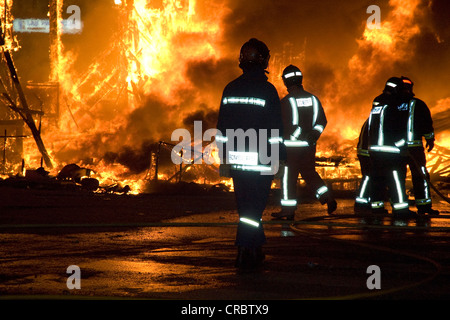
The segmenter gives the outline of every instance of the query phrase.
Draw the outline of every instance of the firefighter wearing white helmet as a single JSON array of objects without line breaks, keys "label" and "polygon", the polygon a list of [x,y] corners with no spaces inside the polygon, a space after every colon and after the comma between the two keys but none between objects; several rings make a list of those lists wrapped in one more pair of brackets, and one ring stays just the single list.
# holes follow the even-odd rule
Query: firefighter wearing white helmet
[{"label": "firefighter wearing white helmet", "polygon": [[284,128],[284,143],[286,148],[287,160],[282,181],[281,211],[272,213],[273,218],[280,218],[293,219],[298,205],[297,194],[297,181],[300,174],[306,184],[314,193],[321,204],[327,204],[329,214],[333,213],[337,208],[337,204],[330,190],[315,169],[315,164],[316,144],[327,124],[326,116],[320,101],[316,96],[304,90],[302,82],[303,78],[303,74],[299,68],[290,64],[284,70],[282,74],[283,81],[289,93],[281,100],[281,104]]},{"label": "firefighter wearing white helmet", "polygon": [[[268,199],[274,174],[280,161],[285,159],[285,155],[282,151],[282,135],[283,129],[279,96],[275,87],[269,82],[265,73],[269,60],[269,50],[263,42],[253,38],[242,46],[239,58],[239,67],[243,70],[243,74],[228,84],[223,91],[217,126],[218,132],[216,139],[221,157],[220,174],[233,179],[234,190],[239,218],[235,243],[238,248],[238,253],[235,266],[240,269],[252,269],[260,267],[264,259],[262,248],[266,239],[261,219]],[[274,149],[276,154],[270,154],[273,162],[268,164],[263,157],[263,148],[270,152]],[[249,133],[249,137],[245,137],[244,143],[239,143],[240,136],[236,132]],[[250,136],[252,132],[257,143],[252,143]]]}]

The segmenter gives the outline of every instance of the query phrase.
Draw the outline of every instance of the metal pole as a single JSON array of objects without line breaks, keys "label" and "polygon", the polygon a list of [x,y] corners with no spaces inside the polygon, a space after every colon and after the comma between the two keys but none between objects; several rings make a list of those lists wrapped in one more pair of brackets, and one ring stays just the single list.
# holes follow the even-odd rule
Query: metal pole
[{"label": "metal pole", "polygon": [[5,129],[4,141],[3,152],[3,174],[5,174],[6,170],[6,146],[7,134],[7,130]]}]

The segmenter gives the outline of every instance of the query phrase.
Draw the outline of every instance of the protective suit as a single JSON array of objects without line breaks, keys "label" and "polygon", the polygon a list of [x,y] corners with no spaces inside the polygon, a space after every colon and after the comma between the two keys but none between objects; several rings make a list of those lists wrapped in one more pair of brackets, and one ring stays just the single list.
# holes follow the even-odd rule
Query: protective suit
[{"label": "protective suit", "polygon": [[277,172],[280,161],[285,159],[281,143],[283,129],[279,96],[275,87],[269,82],[265,72],[270,57],[268,48],[264,43],[253,38],[242,46],[239,61],[243,74],[228,84],[225,88],[222,95],[217,126],[218,132],[216,139],[221,155],[221,174],[232,178],[239,217],[239,221],[235,243],[238,247],[238,255],[236,259],[236,267],[248,269],[258,267],[264,259],[262,247],[266,239],[261,219],[269,196],[272,180]]},{"label": "protective suit", "polygon": [[406,97],[410,99],[410,112],[408,124],[408,138],[407,142],[408,148],[408,158],[407,162],[411,172],[415,202],[419,214],[425,214],[438,215],[439,211],[432,209],[432,202],[429,183],[429,174],[426,167],[426,159],[425,150],[423,144],[423,138],[425,139],[427,151],[430,152],[434,147],[434,142],[435,138],[434,133],[433,122],[429,108],[424,101],[414,97],[413,88],[413,83],[408,77],[401,77],[402,81],[402,94]]},{"label": "protective suit", "polygon": [[400,97],[401,78],[393,77],[386,82],[385,89],[383,94],[374,99],[373,107],[370,114],[368,122],[368,145],[371,169],[370,175],[371,207],[373,213],[384,213],[385,190],[388,189],[392,208],[392,212],[395,217],[404,218],[414,217],[414,213],[409,210],[408,199],[405,188],[407,156],[407,131],[409,115],[409,101]]},{"label": "protective suit", "polygon": [[283,142],[286,148],[287,158],[284,174],[282,178],[282,188],[281,211],[271,214],[276,218],[282,218],[293,219],[298,205],[297,198],[297,180],[300,173],[307,186],[312,190],[320,203],[328,205],[328,212],[330,214],[336,210],[337,204],[330,191],[320,176],[316,171],[315,166],[316,143],[327,125],[327,120],[321,103],[316,96],[304,90],[302,83],[303,76],[298,67],[291,65],[284,69],[282,79],[288,90],[288,94],[281,101],[284,130]]}]

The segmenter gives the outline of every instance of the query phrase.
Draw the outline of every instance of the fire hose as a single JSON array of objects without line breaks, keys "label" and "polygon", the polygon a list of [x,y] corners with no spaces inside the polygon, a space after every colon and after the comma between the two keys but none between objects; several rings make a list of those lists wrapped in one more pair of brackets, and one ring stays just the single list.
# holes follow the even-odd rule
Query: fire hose
[{"label": "fire hose", "polygon": [[322,297],[314,298],[311,300],[348,300],[373,298],[387,295],[419,287],[434,280],[442,271],[442,267],[440,263],[434,260],[424,256],[402,250],[398,250],[383,246],[366,243],[350,240],[337,238],[327,234],[323,234],[306,229],[302,230],[296,220],[296,222],[290,225],[291,230],[298,234],[303,234],[320,240],[324,240],[341,243],[359,247],[397,255],[412,258],[426,263],[432,266],[434,270],[426,278],[403,285],[397,286],[384,290],[359,293],[338,296]]}]

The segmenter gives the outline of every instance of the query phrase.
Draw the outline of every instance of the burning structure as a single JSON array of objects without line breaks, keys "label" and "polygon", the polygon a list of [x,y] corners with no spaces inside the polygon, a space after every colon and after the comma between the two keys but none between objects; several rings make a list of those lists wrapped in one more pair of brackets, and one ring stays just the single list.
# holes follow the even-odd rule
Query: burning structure
[{"label": "burning structure", "polygon": [[[1,75],[4,93],[0,110],[0,133],[3,137],[3,174],[10,175],[44,166],[54,176],[69,164],[88,169],[104,185],[114,185],[119,181],[137,192],[145,192],[149,180],[192,181],[203,183],[231,183],[219,179],[217,168],[212,165],[174,165],[171,161],[171,133],[179,127],[192,131],[194,121],[202,121],[204,130],[215,127],[221,92],[225,84],[240,73],[237,64],[237,54],[241,45],[251,37],[258,37],[269,45],[271,55],[269,80],[278,88],[280,96],[285,94],[280,76],[284,66],[296,63],[304,72],[306,89],[318,95],[323,103],[329,123],[318,145],[318,162],[323,178],[351,189],[360,175],[355,149],[360,127],[369,113],[372,100],[381,91],[386,79],[393,75],[404,75],[414,79],[416,96],[428,103],[435,121],[437,149],[429,155],[433,179],[448,177],[450,140],[448,109],[450,100],[448,77],[450,30],[448,22],[448,4],[443,0],[398,0],[382,1],[380,28],[368,28],[366,8],[357,1],[349,1],[339,5],[330,0],[317,3],[284,1],[266,2],[223,0],[98,0],[39,0],[25,1],[1,0],[0,7],[4,43],[2,52],[11,54],[23,92],[23,99],[14,84],[7,61],[3,60]],[[28,107],[28,122],[17,112]]]}]

